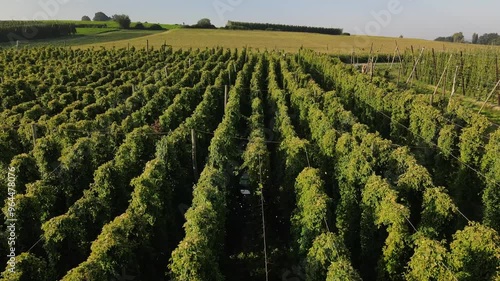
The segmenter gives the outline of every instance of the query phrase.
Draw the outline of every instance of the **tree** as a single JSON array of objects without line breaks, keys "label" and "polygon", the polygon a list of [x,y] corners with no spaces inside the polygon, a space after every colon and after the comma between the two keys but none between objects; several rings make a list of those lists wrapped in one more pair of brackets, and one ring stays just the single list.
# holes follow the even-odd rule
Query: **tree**
[{"label": "tree", "polygon": [[90,17],[86,15],[84,15],[81,20],[84,21],[91,21]]},{"label": "tree", "polygon": [[119,24],[120,28],[125,29],[129,29],[130,27],[131,21],[128,15],[127,15],[121,14],[123,15],[114,15],[113,14],[112,19]]},{"label": "tree", "polygon": [[196,25],[191,26],[197,28],[209,28],[211,29],[216,27],[211,23],[210,19],[206,18],[202,18],[204,19],[199,20]]},{"label": "tree", "polygon": [[147,29],[152,30],[163,30],[163,27],[161,25],[157,24],[153,24]]},{"label": "tree", "polygon": [[453,42],[456,43],[463,43],[464,41],[464,36],[462,32],[458,32],[458,33],[453,34]]},{"label": "tree", "polygon": [[208,26],[212,25],[210,19],[206,18],[202,18],[204,19],[199,20],[197,24],[199,26]]},{"label": "tree", "polygon": [[472,44],[478,44],[479,42],[479,35],[476,33],[474,33],[472,37]]},{"label": "tree", "polygon": [[480,36],[478,40],[479,44],[488,45],[492,45],[499,44],[500,42],[500,35],[497,33],[487,33]]},{"label": "tree", "polygon": [[435,41],[446,42],[453,42],[454,38],[451,36],[447,36],[449,37],[439,37],[435,39]]},{"label": "tree", "polygon": [[98,12],[96,13],[95,14],[95,15],[93,19],[93,21],[109,21],[112,19],[104,13],[102,12]]}]

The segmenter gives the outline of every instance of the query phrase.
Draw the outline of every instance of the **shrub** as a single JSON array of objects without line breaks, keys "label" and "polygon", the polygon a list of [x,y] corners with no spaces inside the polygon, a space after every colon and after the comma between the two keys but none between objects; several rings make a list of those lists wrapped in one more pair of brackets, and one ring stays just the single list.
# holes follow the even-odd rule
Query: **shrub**
[{"label": "shrub", "polygon": [[112,19],[118,23],[120,27],[120,28],[125,29],[129,29],[130,27],[131,21],[128,15],[113,15]]},{"label": "shrub", "polygon": [[165,29],[158,24],[152,24],[149,28],[149,30],[162,30]]},{"label": "shrub", "polygon": [[134,27],[134,29],[138,29],[142,30],[145,29],[144,23],[143,25],[141,22],[137,22]]}]

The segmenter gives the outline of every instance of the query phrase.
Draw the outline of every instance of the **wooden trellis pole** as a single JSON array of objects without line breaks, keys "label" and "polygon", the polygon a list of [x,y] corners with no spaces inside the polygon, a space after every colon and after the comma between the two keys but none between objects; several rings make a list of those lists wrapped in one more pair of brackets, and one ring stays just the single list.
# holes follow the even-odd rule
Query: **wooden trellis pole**
[{"label": "wooden trellis pole", "polygon": [[433,103],[434,97],[438,90],[441,82],[442,82],[443,79],[447,70],[449,63],[450,63],[453,56],[453,54],[451,54],[449,59],[447,63],[440,79],[438,83],[435,88],[435,90],[432,95],[430,101],[431,106]]},{"label": "wooden trellis pole", "polygon": [[226,112],[226,110],[228,99],[228,95],[229,89],[228,85],[225,85],[224,96],[224,112]]},{"label": "wooden trellis pole", "polygon": [[398,56],[399,62],[400,67],[399,68],[397,84],[399,84],[401,76],[403,72],[403,62],[400,51],[399,46],[397,42],[398,41],[394,41],[396,42],[396,51]]},{"label": "wooden trellis pole", "polygon": [[438,80],[437,63],[437,61],[434,48],[432,48],[433,61],[434,67],[434,79],[433,83],[436,83]]},{"label": "wooden trellis pole", "polygon": [[463,96],[466,96],[465,79],[465,69],[464,62],[463,53],[462,51],[460,52],[461,58],[461,66],[462,82],[462,92]]},{"label": "wooden trellis pole", "polygon": [[481,113],[487,103],[491,97],[495,92],[497,88],[500,84],[500,80],[498,80],[497,84],[496,84],[491,93],[490,93],[485,101],[482,106],[478,113]]},{"label": "wooden trellis pole", "polygon": [[456,66],[456,69],[453,81],[453,85],[451,94],[449,100],[448,107],[450,106],[452,98],[455,93],[456,85],[456,79],[458,74],[459,66]]},{"label": "wooden trellis pole", "polygon": [[414,65],[415,61],[415,58],[414,49],[413,45],[411,45],[411,59]]},{"label": "wooden trellis pole", "polygon": [[[498,82],[500,79],[500,75],[498,63],[498,56],[497,54],[495,58],[496,60],[496,78]],[[500,90],[497,95],[498,99],[498,105],[500,105]]]},{"label": "wooden trellis pole", "polygon": [[422,56],[425,49],[426,48],[422,48],[422,49],[419,56],[416,61],[415,60],[414,66],[411,73],[406,82],[408,84],[412,78],[415,73],[416,79],[418,79],[418,78],[416,74],[416,70],[419,62]]},{"label": "wooden trellis pole", "polygon": [[198,181],[199,173],[198,175],[197,160],[197,153],[196,155],[197,149],[197,140],[196,136],[195,131],[194,129],[191,129],[191,133],[192,151],[192,161],[193,171],[196,181]]},{"label": "wooden trellis pole", "polygon": [[34,123],[31,124],[33,139],[33,146],[37,145],[36,144],[37,135],[37,131],[36,124]]},{"label": "wooden trellis pole", "polygon": [[389,70],[391,70],[395,61],[397,49],[397,45],[394,51],[392,60]]}]

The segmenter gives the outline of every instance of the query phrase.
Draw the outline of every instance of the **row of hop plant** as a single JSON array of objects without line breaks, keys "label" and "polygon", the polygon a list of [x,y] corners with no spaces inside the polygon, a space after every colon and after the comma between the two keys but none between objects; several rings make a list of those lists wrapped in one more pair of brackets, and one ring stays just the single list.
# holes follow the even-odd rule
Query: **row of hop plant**
[{"label": "row of hop plant", "polygon": [[240,107],[242,95],[249,84],[256,58],[252,55],[250,60],[244,65],[243,69],[238,75],[235,86],[230,90],[223,120],[218,126],[210,143],[208,160],[194,189],[192,203],[186,214],[186,223],[184,224],[185,236],[172,253],[169,265],[169,275],[175,280],[183,281],[224,280],[220,265],[220,260],[224,243],[224,239],[226,215],[226,189],[233,171],[236,167],[231,167],[238,156],[238,144],[236,140],[240,118]]},{"label": "row of hop plant", "polygon": [[499,218],[500,208],[497,203],[499,195],[498,161],[500,155],[497,148],[497,136],[500,130],[485,117],[462,106],[457,101],[442,97],[436,98],[434,103],[430,103],[430,96],[418,94],[412,90],[403,92],[387,80],[376,78],[371,84],[368,78],[358,74],[352,69],[330,59],[317,57],[310,53],[303,52],[301,56],[312,72],[316,69],[323,72],[323,84],[327,87],[336,89],[343,104],[354,112],[361,120],[398,144],[426,148],[417,154],[428,169],[433,171],[435,180],[446,186],[460,208],[474,220],[479,220],[498,231],[500,224]]},{"label": "row of hop plant", "polygon": [[[350,254],[340,237],[329,230],[328,223],[332,216],[333,201],[326,193],[325,184],[321,177],[320,169],[308,167],[311,162],[316,162],[308,157],[312,147],[306,139],[299,138],[294,128],[292,119],[289,114],[290,110],[287,105],[287,96],[278,84],[278,79],[284,80],[286,85],[287,79],[280,76],[287,75],[284,69],[285,74],[281,73],[281,67],[280,58],[274,54],[270,54],[269,85],[269,96],[276,112],[276,123],[277,131],[282,139],[279,150],[283,153],[284,164],[285,186],[291,184],[293,188],[289,191],[297,197],[291,200],[296,206],[290,217],[290,222],[294,253],[299,259],[304,261],[305,280],[361,280],[358,273],[352,266],[349,258]],[[287,178],[294,179],[291,183]]]},{"label": "row of hop plant", "polygon": [[[120,206],[126,206],[126,200],[127,192],[119,192],[111,186],[125,188],[133,177],[138,174],[146,162],[154,152],[154,144],[158,138],[155,133],[149,125],[140,126],[128,134],[125,141],[114,155],[111,139],[107,134],[92,133],[92,137],[81,137],[70,135],[76,142],[75,146],[71,147],[72,140],[59,154],[57,142],[61,140],[55,134],[49,134],[45,137],[38,140],[34,152],[36,165],[32,168],[36,171],[38,166],[45,169],[41,180],[35,182],[27,193],[20,196],[28,203],[21,206],[33,207],[33,211],[38,210],[37,214],[26,213],[27,219],[20,225],[28,227],[33,231],[25,231],[31,238],[26,240],[34,242],[40,232],[40,222],[46,227],[45,252],[49,257],[50,268],[58,275],[71,268],[71,264],[75,265],[82,261],[87,255],[87,247],[100,230],[99,225],[113,218],[113,212],[118,214]],[[81,218],[84,213],[95,212],[86,220],[78,220],[79,223],[90,222],[94,227],[83,227],[79,234],[66,224],[57,224],[56,231],[50,232],[49,221],[53,224],[56,220],[54,211],[60,212],[62,210],[68,210],[70,216],[57,217],[65,222],[69,222],[76,218]],[[150,110],[148,115],[155,116],[154,111],[161,113],[157,109],[166,107],[161,103],[152,104],[150,100],[141,98],[147,104],[138,110]],[[109,192],[120,194],[124,201],[114,200],[108,204],[100,201],[110,201]],[[85,192],[82,198],[78,199],[82,191],[88,189],[92,179],[92,175],[97,168],[93,187]],[[71,252],[74,247],[79,255],[72,255],[73,260],[61,259],[68,256],[67,250]],[[207,76],[198,83],[212,84],[214,77]],[[175,105],[179,110],[172,110],[163,114],[172,114],[184,109],[183,105]],[[219,66],[212,70],[222,77],[224,73]],[[51,164],[58,163],[58,155],[62,155],[60,167],[52,167]],[[67,249],[60,242],[69,241],[73,248]],[[64,202],[64,205],[49,203],[55,200],[59,202]],[[76,179],[75,174],[85,171],[80,177]],[[47,190],[52,190],[51,197],[47,197]],[[58,168],[56,173],[50,173],[54,168]],[[97,200],[96,194],[102,194],[101,198]],[[43,251],[36,251],[44,256]],[[103,165],[103,161],[111,160]],[[89,237],[82,237],[86,233]],[[95,213],[100,211],[101,216]],[[61,237],[62,232],[67,234]],[[114,117],[110,113],[109,118]],[[30,161],[31,156],[27,155]],[[134,166],[129,165],[134,162]]]},{"label": "row of hop plant", "polygon": [[[358,264],[355,260],[362,256],[364,266],[360,269],[363,276],[374,276],[373,268],[377,267],[378,280],[399,280],[425,268],[414,266],[411,271],[405,272],[408,261],[419,258],[410,254],[415,245],[411,239],[444,239],[450,221],[458,210],[444,188],[435,187],[428,171],[418,163],[405,147],[395,149],[390,141],[384,140],[376,133],[369,133],[369,128],[356,122],[351,113],[344,111],[335,92],[324,93],[323,111],[319,110],[319,106],[315,99],[315,91],[318,87],[301,88],[296,76],[283,70],[291,95],[292,102],[300,111],[305,123],[309,125],[312,137],[318,145],[324,155],[332,157],[339,197],[336,203],[336,226],[341,236],[353,254],[354,264]],[[486,250],[483,261],[467,265],[462,263],[469,257],[462,255],[458,259],[462,264],[446,274],[495,277],[496,264],[491,262],[499,251],[498,246]],[[472,223],[466,230],[480,232],[484,230],[492,235],[486,236],[483,242],[487,245],[494,245],[499,237],[495,230]],[[410,235],[409,225],[411,221],[415,222],[415,233]],[[483,250],[472,245],[470,251],[479,252]],[[382,227],[386,230],[387,236],[376,229]],[[460,239],[460,231],[455,234],[455,240]],[[282,69],[286,69],[286,63],[282,62]],[[481,265],[481,275],[477,269]],[[334,129],[336,124],[341,130]]]},{"label": "row of hop plant", "polygon": [[[89,244],[96,238],[99,233],[102,226],[111,220],[122,212],[124,206],[126,206],[126,201],[110,200],[120,194],[126,200],[132,190],[130,184],[130,180],[140,172],[146,161],[149,159],[155,144],[159,138],[150,126],[146,124],[147,132],[145,135],[139,135],[137,139],[152,139],[154,142],[149,145],[144,146],[147,150],[142,161],[130,159],[124,163],[134,163],[138,170],[132,170],[130,165],[121,167],[116,165],[117,161],[117,157],[102,166],[97,170],[94,182],[93,187],[99,187],[97,194],[104,194],[96,197],[102,198],[102,202],[94,202],[95,195],[91,193],[81,198],[70,208],[66,214],[69,221],[76,220],[80,223],[84,222],[85,229],[93,230],[86,232],[88,236],[78,240],[85,241]],[[175,115],[179,114],[183,115],[182,119],[188,117],[191,111],[183,109],[185,105],[172,102],[159,118],[159,120],[172,120]],[[169,124],[168,125],[172,127],[162,127],[163,132],[176,129],[177,123]],[[84,220],[83,218],[88,211],[83,210],[88,210],[94,212],[90,220]],[[88,248],[83,248],[81,254],[81,258],[88,257]],[[56,217],[45,224],[58,222],[57,226],[62,224],[57,220],[65,217]],[[93,209],[79,206],[80,201],[84,206],[89,203],[94,205]],[[200,93],[192,92],[184,92],[185,95],[200,95]],[[121,192],[113,187],[121,187],[125,189]],[[71,235],[66,238],[73,241]],[[69,264],[65,271],[71,268]],[[105,167],[108,163],[111,167]],[[46,241],[52,241],[52,239],[46,239]],[[195,104],[189,107],[194,108]],[[57,231],[54,234],[60,235]],[[160,103],[158,106],[164,107]],[[131,151],[136,151],[133,147]],[[108,208],[115,206],[111,210]],[[47,250],[51,254],[53,251]],[[107,173],[111,172],[113,176]],[[95,228],[90,227],[95,225]]]},{"label": "row of hop plant", "polygon": [[[227,76],[228,70],[220,71],[214,86],[208,86],[200,102],[191,116],[182,121],[180,125],[168,135],[163,137],[156,146],[156,157],[146,164],[145,170],[141,176],[132,180],[131,184],[134,189],[129,206],[124,213],[105,225],[96,240],[92,242],[91,253],[87,260],[68,272],[62,280],[84,280],[89,276],[94,279],[111,279],[124,266],[135,272],[139,272],[142,278],[162,278],[161,273],[151,272],[151,268],[161,268],[167,260],[157,261],[149,257],[156,255],[168,254],[176,247],[180,237],[180,223],[174,214],[176,210],[176,194],[182,185],[183,189],[189,188],[195,180],[195,175],[189,172],[191,162],[184,160],[189,158],[190,151],[183,148],[190,141],[191,127],[200,130],[214,130],[217,122],[207,122],[206,117],[215,120],[219,119],[222,96],[222,85],[227,82],[223,77]],[[102,269],[101,264],[109,265]],[[114,249],[120,249],[118,255]],[[121,261],[126,261],[125,266]],[[143,253],[143,249],[149,249]]]},{"label": "row of hop plant", "polygon": [[[142,140],[136,135],[147,134],[152,132],[149,128],[140,126],[133,132],[123,145],[110,135],[97,133],[80,133],[86,129],[93,129],[92,121],[88,120],[85,124],[92,126],[85,128],[77,126],[83,124],[78,122],[76,127],[64,127],[70,131],[64,131],[64,134],[45,130],[43,122],[36,126],[38,136],[36,146],[27,154],[20,154],[11,161],[11,165],[27,172],[27,177],[19,177],[18,185],[20,189],[16,198],[20,203],[23,216],[19,218],[19,226],[21,230],[19,249],[24,251],[38,240],[41,234],[41,224],[49,220],[61,212],[65,212],[71,206],[82,196],[82,192],[87,189],[92,181],[94,172],[102,165],[112,159],[121,159],[125,157],[140,166],[140,154],[145,153],[145,149],[137,149],[135,153],[130,154],[132,147],[142,147],[141,142],[146,142],[148,146],[152,145],[150,137]],[[101,115],[105,119],[112,118],[111,110]],[[126,160],[119,172],[126,171]],[[38,255],[47,255],[41,250],[37,250]],[[75,246],[81,242],[76,238]],[[32,130],[26,130],[27,134],[31,134]],[[119,148],[115,155],[114,149]],[[143,92],[133,93],[141,95]],[[60,253],[51,253],[56,256]],[[23,132],[21,127],[18,131]],[[73,128],[74,132],[69,133]]]},{"label": "row of hop plant", "polygon": [[[131,200],[128,207],[124,213],[105,225],[96,240],[92,242],[90,257],[82,263],[67,273],[63,280],[67,278],[71,280],[84,280],[88,278],[108,280],[113,278],[121,272],[123,265],[131,272],[148,272],[147,268],[154,262],[148,259],[149,253],[139,254],[143,248],[152,251],[153,243],[158,254],[173,248],[179,235],[180,223],[173,218],[174,208],[174,192],[178,185],[183,184],[188,188],[184,180],[192,175],[185,175],[191,163],[182,160],[191,152],[182,150],[190,135],[191,128],[195,127],[204,130],[215,128],[216,122],[207,123],[205,118],[210,117],[217,121],[220,111],[222,96],[221,86],[225,83],[223,79],[219,77],[214,86],[208,87],[201,102],[190,117],[185,120],[179,127],[170,134],[162,138],[156,146],[156,157],[147,163],[144,172],[130,182],[133,189]],[[20,271],[27,276],[41,272],[45,265],[44,261],[31,254],[22,254],[20,261],[21,268],[33,268],[37,271]],[[36,275],[40,281],[44,276],[51,280],[45,271],[44,275]],[[155,246],[162,243],[166,244],[159,249]],[[222,77],[228,71],[223,71]],[[126,265],[121,264],[126,260]],[[119,253],[114,251],[120,249]]]},{"label": "row of hop plant", "polygon": [[[104,123],[109,123],[111,112],[115,116],[130,112],[154,96],[154,92],[158,91],[155,85],[162,87],[157,81],[151,80],[138,83],[133,82],[112,88],[111,81],[106,80],[104,85],[100,85],[95,96],[94,91],[82,86],[52,86],[50,90],[41,88],[39,97],[26,102],[22,102],[11,108],[2,110],[3,124],[2,137],[0,143],[6,152],[2,158],[2,163],[7,164],[14,155],[32,150],[33,144],[33,136],[32,123],[37,122],[36,134],[38,139],[56,129],[66,126],[70,129],[93,130],[101,129]],[[5,87],[13,81],[6,78],[4,83],[0,83],[1,93],[5,95],[8,91]],[[116,101],[123,101],[126,97],[125,106],[120,105],[113,109],[109,108],[117,105]],[[36,75],[32,78],[36,81],[44,78]],[[116,55],[120,56],[124,54],[111,52],[108,56]],[[77,123],[76,128],[67,123]],[[97,118],[99,122],[93,122],[92,118]],[[51,57],[47,60],[53,60],[58,58]],[[153,64],[149,67],[154,71]],[[19,129],[12,128],[20,125]],[[28,89],[20,89],[21,92]],[[173,54],[174,58],[179,56]]]}]

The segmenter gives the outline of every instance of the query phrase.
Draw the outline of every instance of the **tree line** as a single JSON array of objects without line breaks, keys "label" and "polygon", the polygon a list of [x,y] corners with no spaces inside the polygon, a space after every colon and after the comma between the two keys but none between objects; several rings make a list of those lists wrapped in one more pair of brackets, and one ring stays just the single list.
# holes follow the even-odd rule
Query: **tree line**
[{"label": "tree line", "polygon": [[[131,29],[129,28],[145,30],[144,29],[156,30],[160,30],[164,29],[158,24],[153,24],[147,27],[142,23],[138,22],[132,27],[132,22],[129,15],[121,14],[115,14],[110,17],[102,12],[97,12],[92,19],[89,16],[85,15],[81,18],[81,22],[88,22],[92,21],[97,22],[104,22],[113,21],[117,22],[121,29]],[[105,24],[100,25],[88,24],[78,24],[78,27],[95,27],[104,28],[108,26]]]},{"label": "tree line", "polygon": [[[474,44],[487,45],[500,45],[500,35],[497,33],[486,33],[482,35],[477,34],[479,33],[474,33],[472,37],[472,41],[470,43]],[[434,40],[436,41],[446,42],[459,43],[464,43],[466,42],[464,37],[463,32],[459,32],[457,33],[456,33],[451,36],[443,37],[439,37]]]},{"label": "tree line", "polygon": [[225,28],[227,29],[246,30],[260,30],[277,31],[298,32],[315,33],[331,35],[343,35],[343,28],[336,28],[314,27],[305,26],[287,25],[281,24],[259,23],[240,22],[232,21],[228,21]]},{"label": "tree line", "polygon": [[[121,28],[126,29],[130,28],[131,22],[130,18],[128,15],[124,15],[124,14],[120,15],[116,14],[111,17],[107,16],[105,13],[101,12],[96,12],[93,18],[93,21],[114,21],[118,23],[120,27]],[[91,21],[90,17],[86,15],[84,15],[81,20],[84,21]]]}]

